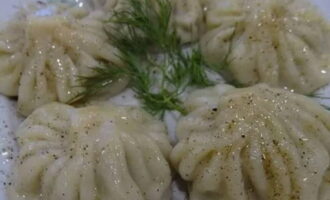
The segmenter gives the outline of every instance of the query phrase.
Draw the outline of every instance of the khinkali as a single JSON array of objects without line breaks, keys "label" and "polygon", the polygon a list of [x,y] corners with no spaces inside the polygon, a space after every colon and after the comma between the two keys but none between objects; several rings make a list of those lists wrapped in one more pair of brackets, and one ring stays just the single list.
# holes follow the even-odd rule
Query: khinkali
[{"label": "khinkali", "polygon": [[312,100],[302,95],[291,93],[282,89],[274,89],[262,84],[250,88],[236,89],[230,86],[222,85],[197,91],[188,98],[186,104],[189,114],[180,120],[177,127],[179,142],[172,151],[171,160],[183,179],[190,183],[190,200],[287,200],[291,199],[308,200],[325,200],[330,198],[329,165],[330,143],[330,113]]},{"label": "khinkali", "polygon": [[262,82],[276,87],[287,88],[296,92],[304,94],[309,94],[330,82],[330,28],[329,24],[318,12],[313,6],[303,0],[207,0],[206,23],[208,32],[203,37],[201,41],[201,46],[204,57],[208,62],[216,67],[227,72],[227,78],[233,79],[240,84],[247,86]]},{"label": "khinkali", "polygon": [[[56,101],[66,103],[72,100],[76,95],[85,89],[80,87],[79,77],[86,76],[91,76],[93,72],[92,68],[99,66],[103,63],[120,65],[120,61],[118,57],[118,51],[109,42],[103,27],[103,14],[99,12],[93,12],[85,16],[80,17],[73,15],[65,14],[56,14],[49,16],[40,16],[30,15],[26,17],[15,20],[0,33],[0,93],[10,96],[18,96],[18,109],[21,114],[26,115],[30,114],[34,109],[49,102]],[[113,93],[120,91],[125,86],[127,81],[120,80],[114,84],[112,89]]]},{"label": "khinkali", "polygon": [[164,124],[154,119],[148,114],[136,108],[124,107],[117,107],[109,105],[93,106],[77,109],[70,106],[57,103],[52,103],[38,109],[25,120],[19,128],[16,134],[20,150],[14,172],[15,176],[12,186],[9,190],[9,200],[143,200],[170,200],[169,186],[171,182],[171,172],[167,159],[171,150]]}]

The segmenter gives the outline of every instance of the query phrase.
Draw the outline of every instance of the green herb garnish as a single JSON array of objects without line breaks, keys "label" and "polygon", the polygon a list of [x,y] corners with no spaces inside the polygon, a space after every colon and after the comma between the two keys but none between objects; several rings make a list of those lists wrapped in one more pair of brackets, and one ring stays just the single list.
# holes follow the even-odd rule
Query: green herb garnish
[{"label": "green herb garnish", "polygon": [[108,33],[112,44],[119,49],[121,53],[119,56],[123,63],[123,66],[118,66],[111,64],[98,67],[94,70],[95,74],[90,77],[81,77],[81,86],[85,88],[85,92],[81,93],[76,97],[84,99],[89,98],[108,86],[122,76],[128,76],[130,79],[130,87],[133,89],[147,111],[162,118],[167,110],[175,110],[183,114],[186,113],[180,98],[181,94],[185,91],[188,86],[204,87],[213,84],[207,77],[205,70],[206,63],[204,61],[199,48],[193,50],[188,52],[183,49],[180,41],[175,32],[170,32],[169,28],[172,10],[171,4],[169,0],[128,0],[128,3],[124,10],[115,11],[107,23],[111,29]]}]

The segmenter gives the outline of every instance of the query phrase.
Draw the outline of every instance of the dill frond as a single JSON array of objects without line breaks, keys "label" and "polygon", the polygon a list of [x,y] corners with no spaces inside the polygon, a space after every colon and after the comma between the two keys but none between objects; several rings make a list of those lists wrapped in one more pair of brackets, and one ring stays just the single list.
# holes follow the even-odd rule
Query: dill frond
[{"label": "dill frond", "polygon": [[197,86],[201,87],[205,87],[213,85],[213,84],[207,77],[205,69],[202,67],[200,66],[207,66],[207,65],[202,56],[200,49],[196,49],[198,50],[194,50],[191,56],[190,61],[192,61],[188,63],[188,65],[190,68],[189,70],[191,74],[190,73],[191,80],[191,84]]},{"label": "dill frond", "polygon": [[127,73],[125,69],[121,67],[111,67],[108,65],[102,64],[96,68],[92,68],[94,76],[80,76],[78,77],[78,81],[82,83],[82,85],[77,87],[82,87],[85,89],[68,102],[71,103],[75,102],[79,100],[83,101],[88,99],[88,98],[97,94],[105,88],[109,86],[114,82],[123,77],[126,76]]},{"label": "dill frond", "polygon": [[143,105],[143,108],[152,114],[163,117],[166,111],[173,110],[186,114],[180,98],[181,94],[185,91],[188,86],[192,86],[203,87],[212,85],[206,74],[206,65],[199,48],[189,52],[184,51],[180,41],[175,32],[170,32],[169,28],[172,9],[171,4],[169,0],[128,0],[128,5],[123,10],[115,11],[112,16],[106,23],[112,28],[108,33],[110,41],[121,53],[119,57],[124,64],[124,67],[112,65],[102,66],[95,69],[95,74],[90,77],[81,77],[82,87],[86,88],[84,93],[79,94],[78,98],[88,98],[94,95],[120,77],[124,75],[130,77],[130,86]]}]

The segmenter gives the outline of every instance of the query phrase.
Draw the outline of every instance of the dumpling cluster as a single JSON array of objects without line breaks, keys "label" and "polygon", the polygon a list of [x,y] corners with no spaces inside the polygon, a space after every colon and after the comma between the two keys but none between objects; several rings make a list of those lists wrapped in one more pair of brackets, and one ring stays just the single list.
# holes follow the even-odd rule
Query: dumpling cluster
[{"label": "dumpling cluster", "polygon": [[170,200],[169,188],[171,181],[171,172],[167,159],[171,150],[164,125],[150,116],[146,113],[135,108],[116,107],[108,105],[87,107],[78,109],[58,103],[53,103],[38,109],[25,120],[17,131],[18,142],[20,149],[19,157],[16,164],[14,184],[9,193],[10,200],[94,200]]},{"label": "dumpling cluster", "polygon": [[[302,94],[309,94],[330,82],[330,27],[328,22],[321,16],[317,10],[308,3],[302,0],[207,0],[205,4],[207,10],[205,13],[205,20],[208,32],[202,37],[201,44],[203,55],[209,63],[220,67],[237,82],[243,85],[248,86],[263,82],[275,87],[287,88]],[[228,63],[227,67],[220,63]]]},{"label": "dumpling cluster", "polygon": [[[84,76],[90,76],[93,72],[92,68],[99,66],[100,62],[120,64],[117,50],[112,46],[108,42],[107,36],[104,30],[102,21],[103,14],[94,11],[86,16],[57,14],[49,16],[38,16],[30,15],[26,17],[15,20],[0,32],[0,93],[10,96],[18,96],[18,109],[21,114],[26,115],[30,114],[34,109],[49,102],[56,101],[66,103],[71,100],[84,89],[79,87],[79,77]],[[113,88],[114,92],[121,90],[126,84],[125,80],[120,80]]]},{"label": "dumpling cluster", "polygon": [[280,89],[274,89],[262,84],[250,88],[240,89],[222,85],[197,91],[188,98],[186,105],[190,113],[179,121],[177,131],[180,141],[175,147],[171,155],[171,160],[183,179],[190,183],[190,200],[258,200],[262,199],[273,200],[326,200],[330,197],[329,167],[330,145],[330,113],[309,98]]}]

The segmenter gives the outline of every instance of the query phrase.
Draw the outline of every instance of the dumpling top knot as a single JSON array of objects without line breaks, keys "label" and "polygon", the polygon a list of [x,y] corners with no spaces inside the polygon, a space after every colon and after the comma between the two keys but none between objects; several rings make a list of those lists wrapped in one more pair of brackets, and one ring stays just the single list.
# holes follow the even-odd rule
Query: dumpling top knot
[{"label": "dumpling top knot", "polygon": [[192,183],[190,194],[191,200],[243,200],[247,199],[258,200],[262,199],[275,200],[289,200],[293,199],[306,200],[320,200],[329,196],[329,184],[328,179],[330,148],[330,113],[306,97],[278,89],[274,89],[264,85],[258,85],[250,88],[240,89],[220,85],[215,87],[197,91],[190,96],[185,104],[190,113],[181,119],[178,124],[177,131],[180,141],[173,150],[171,157],[173,163],[183,178]]}]

